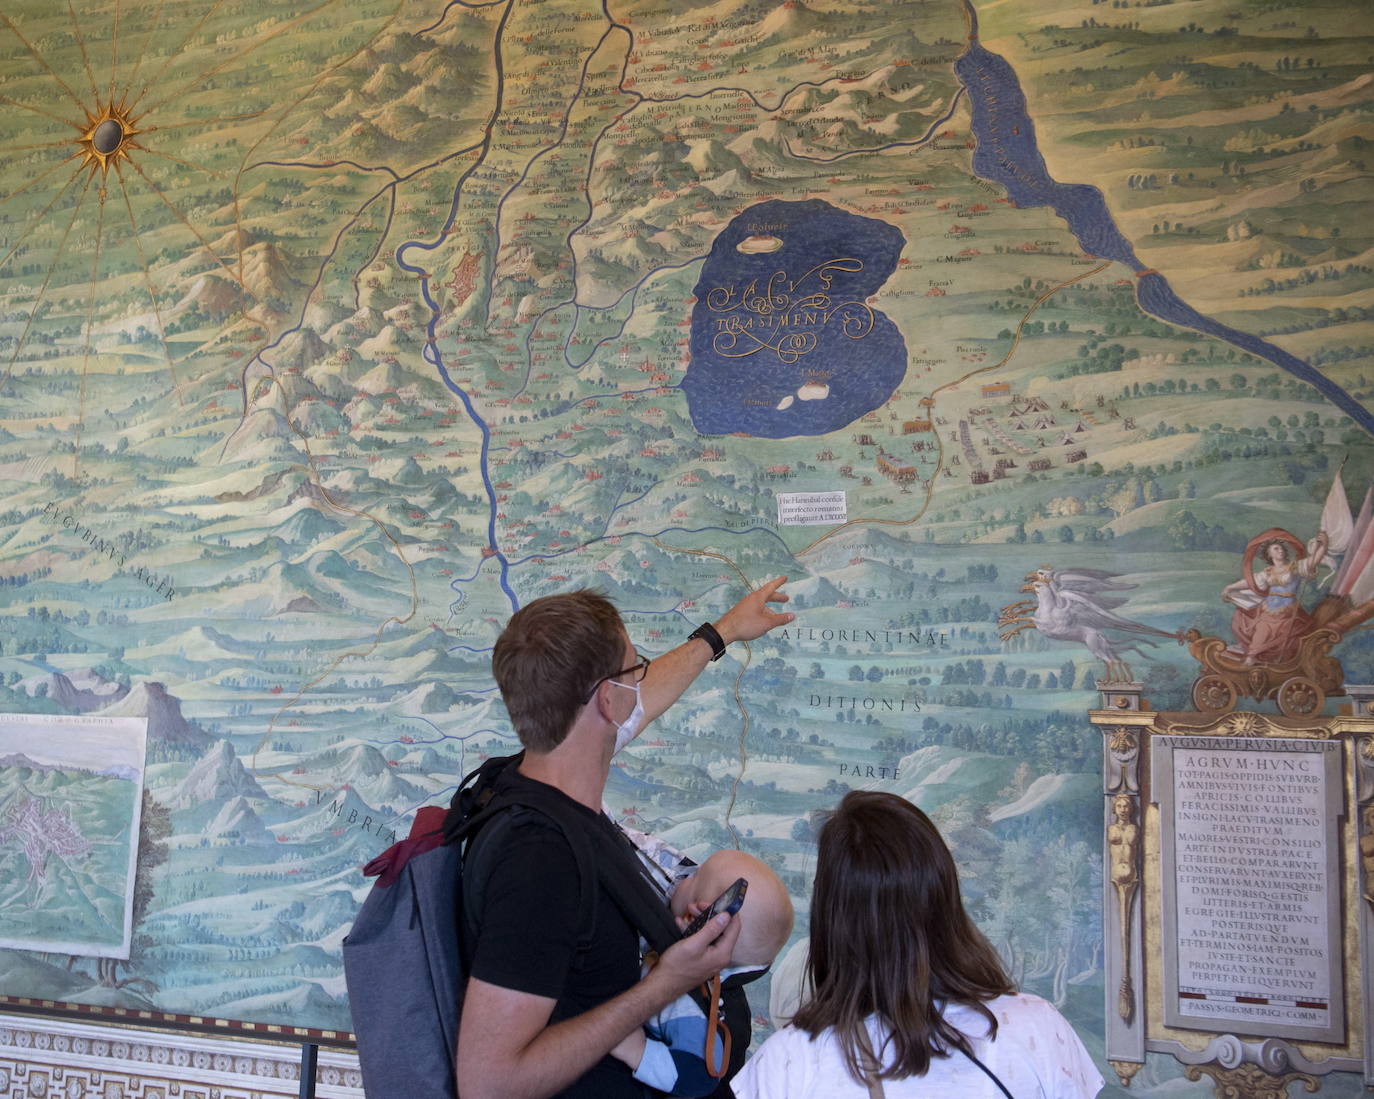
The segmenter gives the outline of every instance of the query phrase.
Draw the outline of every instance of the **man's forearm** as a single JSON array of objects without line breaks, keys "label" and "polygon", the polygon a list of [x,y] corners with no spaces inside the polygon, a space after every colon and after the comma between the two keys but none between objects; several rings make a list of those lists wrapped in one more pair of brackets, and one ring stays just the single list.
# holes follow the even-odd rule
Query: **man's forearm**
[{"label": "man's forearm", "polygon": [[[618,1044],[675,998],[673,991],[651,973],[629,989],[593,1009],[542,1029],[527,1045],[503,1059],[490,1058],[489,1051],[477,1052],[471,1065],[463,1058],[460,1044],[458,1084],[463,1099],[487,1099],[498,1095],[504,1099],[545,1099],[579,1079]],[[499,1070],[492,1069],[499,1059]]]},{"label": "man's forearm", "polygon": [[642,697],[645,710],[645,724],[655,719],[672,706],[704,669],[712,656],[712,646],[705,639],[695,638],[687,641],[652,661],[641,688]]},{"label": "man's forearm", "polygon": [[[713,655],[711,642],[698,638],[688,641],[652,662],[641,689],[647,724],[670,707],[700,673]],[[787,602],[788,596],[779,590],[785,581],[785,577],[778,577],[753,590],[712,624],[724,644],[755,639],[777,626],[791,622],[796,615],[772,610],[767,604]]]}]

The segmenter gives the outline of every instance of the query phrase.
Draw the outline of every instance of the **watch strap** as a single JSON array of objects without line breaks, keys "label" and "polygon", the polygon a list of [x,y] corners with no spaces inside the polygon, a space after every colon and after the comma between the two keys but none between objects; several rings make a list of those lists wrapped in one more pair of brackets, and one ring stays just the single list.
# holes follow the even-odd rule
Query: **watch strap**
[{"label": "watch strap", "polygon": [[713,651],[710,659],[714,661],[719,660],[724,654],[726,650],[726,644],[714,626],[709,623],[701,623],[689,636],[688,640],[700,638],[706,641],[711,647]]}]

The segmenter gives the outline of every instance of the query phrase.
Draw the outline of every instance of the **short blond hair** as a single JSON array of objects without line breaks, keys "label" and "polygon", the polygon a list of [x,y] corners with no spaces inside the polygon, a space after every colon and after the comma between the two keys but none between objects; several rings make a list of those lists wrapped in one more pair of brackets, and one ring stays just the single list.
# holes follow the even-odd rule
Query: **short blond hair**
[{"label": "short blond hair", "polygon": [[734,849],[724,849],[705,860],[694,877],[680,884],[673,898],[673,910],[678,914],[685,912],[687,904],[693,901],[708,905],[738,878],[747,879],[748,887],[744,904],[740,911],[741,931],[730,961],[732,967],[759,967],[769,965],[787,941],[792,931],[794,916],[791,900],[781,879],[767,864],[753,855]]}]

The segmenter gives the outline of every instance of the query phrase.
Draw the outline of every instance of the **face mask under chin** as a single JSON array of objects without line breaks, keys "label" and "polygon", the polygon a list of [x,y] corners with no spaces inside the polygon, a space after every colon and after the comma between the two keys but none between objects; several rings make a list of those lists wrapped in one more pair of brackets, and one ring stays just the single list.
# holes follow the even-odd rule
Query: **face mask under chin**
[{"label": "face mask under chin", "polygon": [[634,707],[625,720],[618,724],[613,755],[618,753],[633,740],[640,730],[644,715],[644,710],[640,688],[640,684],[636,683],[632,685],[619,683],[611,679],[611,685],[624,689],[634,691],[636,698]]}]

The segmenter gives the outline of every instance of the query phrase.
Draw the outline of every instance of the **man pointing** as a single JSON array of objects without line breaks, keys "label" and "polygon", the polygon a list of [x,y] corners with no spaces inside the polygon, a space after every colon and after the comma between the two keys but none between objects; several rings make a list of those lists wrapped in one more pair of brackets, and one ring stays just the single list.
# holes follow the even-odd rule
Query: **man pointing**
[{"label": "man pointing", "polygon": [[[477,908],[464,911],[465,924],[475,932],[457,1051],[457,1087],[463,1099],[544,1099],[644,1099],[645,1089],[609,1051],[660,1009],[726,966],[738,934],[738,921],[723,915],[666,951],[642,979],[638,932],[600,886],[591,929],[578,927],[580,881],[570,845],[558,828],[537,814],[528,814],[503,834]],[[651,662],[636,653],[615,606],[596,593],[584,590],[535,600],[512,616],[493,649],[493,672],[525,754],[512,782],[550,786],[584,815],[588,829],[616,828],[600,811],[612,756],[675,702],[701,671],[733,642],[752,640],[796,617],[768,606],[788,601],[779,577],[746,596],[713,624],[703,624],[681,645]]]}]

